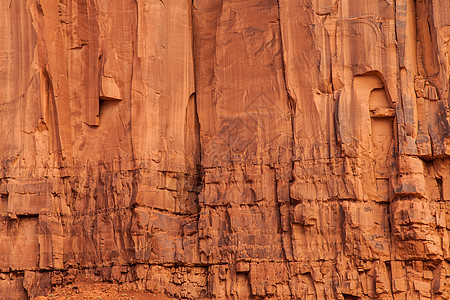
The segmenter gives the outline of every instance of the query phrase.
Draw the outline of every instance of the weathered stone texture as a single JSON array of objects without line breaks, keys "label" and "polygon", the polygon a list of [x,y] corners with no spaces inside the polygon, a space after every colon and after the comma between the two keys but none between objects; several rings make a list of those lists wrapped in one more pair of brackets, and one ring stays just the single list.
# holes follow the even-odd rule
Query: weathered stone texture
[{"label": "weathered stone texture", "polygon": [[138,289],[180,298],[371,299],[449,299],[450,295],[450,8],[448,0],[163,0],[5,0],[0,2],[0,163],[0,294],[10,300],[43,295],[54,287],[80,280],[117,282]]}]

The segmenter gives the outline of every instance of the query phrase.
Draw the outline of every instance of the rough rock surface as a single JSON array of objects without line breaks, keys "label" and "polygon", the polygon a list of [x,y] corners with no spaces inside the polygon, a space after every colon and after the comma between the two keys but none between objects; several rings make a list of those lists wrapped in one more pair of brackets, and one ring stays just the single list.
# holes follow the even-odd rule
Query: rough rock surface
[{"label": "rough rock surface", "polygon": [[371,299],[450,299],[450,124],[449,96],[450,54],[450,6],[448,0],[36,0],[4,0],[0,2],[0,196],[0,292],[3,299],[20,299],[48,294],[53,288],[79,281],[122,283],[133,289],[182,298]]}]

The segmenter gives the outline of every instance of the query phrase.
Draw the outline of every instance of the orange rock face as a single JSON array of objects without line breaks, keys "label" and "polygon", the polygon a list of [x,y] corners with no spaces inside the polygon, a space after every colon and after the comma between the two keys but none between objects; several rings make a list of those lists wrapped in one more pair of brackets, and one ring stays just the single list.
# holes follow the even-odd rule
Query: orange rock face
[{"label": "orange rock face", "polygon": [[43,296],[53,288],[82,280],[123,284],[133,289],[182,298],[367,299],[450,299],[450,6],[447,0],[99,0],[5,0],[0,3],[0,196],[0,292],[4,300]]}]

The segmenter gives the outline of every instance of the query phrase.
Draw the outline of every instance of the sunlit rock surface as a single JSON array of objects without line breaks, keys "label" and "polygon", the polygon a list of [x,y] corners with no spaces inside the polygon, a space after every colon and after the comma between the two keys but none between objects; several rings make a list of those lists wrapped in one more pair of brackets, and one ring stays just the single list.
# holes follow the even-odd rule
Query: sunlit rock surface
[{"label": "sunlit rock surface", "polygon": [[3,0],[0,4],[0,228],[0,291],[2,299],[25,299],[47,294],[55,287],[82,280],[119,283],[140,290],[174,297],[236,299],[252,298],[297,299],[450,299],[450,123],[449,96],[450,48],[450,6],[448,0],[65,0]]}]

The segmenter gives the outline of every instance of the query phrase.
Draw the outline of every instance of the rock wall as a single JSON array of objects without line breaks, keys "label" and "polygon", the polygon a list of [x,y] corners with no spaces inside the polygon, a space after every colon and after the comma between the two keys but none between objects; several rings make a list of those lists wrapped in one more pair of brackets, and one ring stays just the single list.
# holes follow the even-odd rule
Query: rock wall
[{"label": "rock wall", "polygon": [[0,95],[0,293],[8,299],[30,298],[49,292],[52,287],[80,280],[117,282],[139,289],[181,298],[370,299],[448,299],[450,295],[450,7],[447,0],[213,0],[5,0],[0,2]]}]

